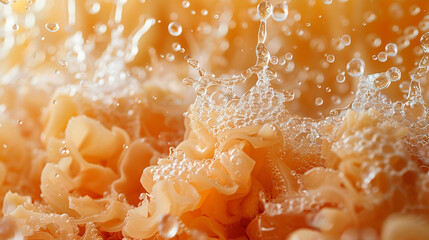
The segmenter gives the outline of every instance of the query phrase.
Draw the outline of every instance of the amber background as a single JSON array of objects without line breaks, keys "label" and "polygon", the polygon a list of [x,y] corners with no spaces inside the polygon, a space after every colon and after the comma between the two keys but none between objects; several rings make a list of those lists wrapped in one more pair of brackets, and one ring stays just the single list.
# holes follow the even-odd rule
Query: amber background
[{"label": "amber background", "polygon": [[[402,80],[391,85],[385,92],[394,100],[401,99],[405,94],[399,90],[399,83],[409,80],[408,72],[413,69],[420,56],[415,55],[413,49],[419,46],[419,36],[410,41],[410,46],[398,53],[403,59],[403,63],[397,64],[393,56],[383,63],[371,59],[384,49],[385,45],[390,42],[396,42],[406,27],[415,26],[424,18],[429,8],[429,2],[425,0],[349,0],[345,2],[336,0],[330,5],[324,4],[322,0],[289,0],[289,17],[282,23],[269,19],[267,45],[278,46],[278,50],[273,54],[280,57],[291,51],[294,56],[295,69],[291,72],[284,71],[285,66],[278,65],[273,67],[279,74],[279,81],[272,84],[278,89],[293,89],[298,92],[296,100],[290,104],[289,109],[297,114],[314,117],[326,116],[331,109],[346,106],[353,100],[358,80],[347,75],[345,83],[337,83],[335,78],[339,71],[345,71],[347,62],[358,54],[366,61],[365,74],[385,71],[394,65],[402,69]],[[190,8],[184,8],[180,0],[147,0],[143,3],[139,0],[130,0],[124,5],[123,20],[125,27],[124,35],[132,34],[134,29],[140,24],[145,17],[152,17],[161,22],[154,25],[139,43],[140,50],[136,58],[129,66],[145,67],[151,64],[149,49],[153,47],[158,55],[170,53],[174,53],[176,58],[174,63],[180,66],[177,71],[178,77],[195,76],[195,72],[189,68],[183,67],[185,54],[189,54],[200,61],[205,69],[217,74],[239,74],[255,62],[255,50],[258,22],[255,17],[257,1],[234,1],[190,0]],[[15,48],[8,59],[0,61],[3,66],[21,65],[26,57],[26,47],[32,41],[38,41],[41,49],[46,49],[50,46],[60,44],[65,37],[75,30],[83,31],[84,39],[94,35],[94,26],[98,23],[107,23],[112,17],[115,5],[110,1],[100,1],[101,9],[95,16],[87,13],[86,9],[87,1],[76,0],[76,26],[67,26],[67,1],[58,1],[48,0],[44,9],[35,13],[40,33],[45,39],[31,39],[24,44]],[[334,49],[330,42],[332,38],[338,38],[347,33],[352,37],[351,45],[339,51]],[[176,38],[168,33],[167,26],[172,20],[172,15],[177,15],[177,20],[183,27],[183,33]],[[110,26],[105,34],[97,38],[96,51],[99,55],[104,50],[109,40]],[[18,14],[26,13],[25,6],[33,6],[38,0],[34,0],[32,4],[22,1],[11,3]],[[49,32],[43,27],[46,22],[59,22],[60,30],[54,34]],[[373,47],[367,39],[369,34],[376,34],[382,41],[380,47]],[[50,59],[48,54],[45,61],[36,67],[51,67],[54,71],[59,63]],[[311,46],[311,41],[317,38],[327,46],[321,52]],[[325,54],[335,54],[336,60],[326,68],[322,66],[326,61]],[[178,42],[184,47],[185,53],[174,52],[171,46],[173,42]],[[372,11],[376,16],[375,21],[364,24],[367,11]],[[421,10],[415,17],[409,13],[412,5],[418,5]],[[324,98],[324,105],[315,106],[315,100],[318,96]],[[332,102],[332,95],[336,95],[342,100],[340,105]],[[423,84],[425,98],[429,99],[426,80]],[[221,28],[228,28],[226,35],[218,33]],[[22,28],[16,34],[24,33],[31,30]],[[396,10],[391,6],[395,3],[403,10]],[[203,33],[206,28],[212,28],[212,33]],[[205,17],[200,12],[204,9],[209,11]],[[398,32],[391,30],[396,24],[399,28]],[[302,36],[297,35],[298,30],[305,31]],[[331,92],[326,91],[327,87],[332,88]],[[275,5],[281,1],[271,1]],[[350,24],[344,25],[345,20]],[[215,15],[220,15],[216,20]],[[308,71],[303,70],[308,67]]]}]

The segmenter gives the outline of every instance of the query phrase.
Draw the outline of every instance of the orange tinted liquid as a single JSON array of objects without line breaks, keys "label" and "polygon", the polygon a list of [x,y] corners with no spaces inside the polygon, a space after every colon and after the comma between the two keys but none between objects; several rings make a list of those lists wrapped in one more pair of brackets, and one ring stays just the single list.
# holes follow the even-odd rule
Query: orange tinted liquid
[{"label": "orange tinted liquid", "polygon": [[[0,43],[3,48],[0,57],[2,116],[0,120],[0,192],[3,207],[0,234],[1,238],[56,239],[133,239],[160,238],[191,239],[429,239],[428,207],[429,113],[425,104],[429,97],[427,89],[427,56],[419,40],[429,30],[428,3],[421,1],[335,1],[329,5],[319,1],[289,1],[287,19],[277,22],[270,17],[269,2],[258,3],[241,1],[192,1],[188,3],[165,1],[128,2],[66,1],[47,2],[34,0],[13,2],[0,6],[4,18],[0,22],[7,33]],[[346,65],[353,58],[360,58],[366,64],[361,78],[349,76]],[[385,76],[394,65],[401,71],[401,78],[385,82]],[[397,44],[398,52],[382,60],[389,42]],[[182,26],[182,33],[167,31],[174,20]],[[173,43],[179,43],[183,49],[173,50]],[[20,28],[12,28],[14,20]]]}]

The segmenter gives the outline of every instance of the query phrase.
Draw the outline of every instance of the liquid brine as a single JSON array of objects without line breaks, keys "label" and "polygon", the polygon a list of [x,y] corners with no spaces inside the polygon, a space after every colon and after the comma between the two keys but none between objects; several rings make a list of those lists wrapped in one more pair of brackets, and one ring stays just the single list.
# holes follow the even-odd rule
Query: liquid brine
[{"label": "liquid brine", "polygon": [[292,240],[325,239],[354,240],[429,239],[429,83],[429,1],[352,0],[222,1],[78,0],[0,0],[0,201],[1,207],[0,239],[287,239]]}]

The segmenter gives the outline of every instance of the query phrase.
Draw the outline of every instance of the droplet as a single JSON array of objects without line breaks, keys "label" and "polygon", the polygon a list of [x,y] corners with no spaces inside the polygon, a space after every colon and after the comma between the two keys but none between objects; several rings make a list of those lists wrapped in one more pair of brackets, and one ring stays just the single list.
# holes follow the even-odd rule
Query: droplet
[{"label": "droplet", "polygon": [[401,73],[400,69],[396,67],[394,67],[390,68],[386,73],[386,75],[390,80],[391,81],[397,81],[401,79]]},{"label": "droplet", "polygon": [[350,76],[354,77],[358,77],[362,75],[364,73],[365,65],[364,61],[362,59],[358,58],[353,58],[347,65],[347,72]]},{"label": "droplet", "polygon": [[57,32],[59,30],[59,26],[58,23],[48,23],[44,25],[46,26],[45,27],[48,31],[53,32]]},{"label": "droplet", "polygon": [[419,6],[415,5],[412,5],[409,9],[410,14],[413,16],[414,16],[420,13],[421,10]]},{"label": "droplet", "polygon": [[85,6],[88,13],[93,15],[98,13],[99,12],[101,7],[99,2],[92,0],[88,0],[90,1],[86,1]]},{"label": "droplet", "polygon": [[426,32],[425,35],[424,33],[420,39],[421,44],[423,48],[424,52],[429,53],[429,32]]},{"label": "droplet", "polygon": [[391,56],[395,56],[397,55],[398,49],[397,45],[393,43],[388,43],[385,48],[386,53]]},{"label": "droplet", "polygon": [[60,59],[59,62],[60,66],[65,67],[69,66],[68,65],[68,62],[64,59]]},{"label": "droplet", "polygon": [[68,155],[70,153],[66,146],[65,146],[61,148],[60,149],[59,151],[61,155]]},{"label": "droplet", "polygon": [[181,47],[182,46],[178,43],[176,42],[172,44],[172,49],[177,52],[178,51],[180,51]]},{"label": "droplet", "polygon": [[388,10],[391,16],[397,19],[398,19],[402,18],[404,14],[404,10],[401,5],[397,2],[393,3],[388,7]]},{"label": "droplet", "polygon": [[80,81],[80,86],[83,88],[88,88],[89,87],[87,81],[83,80]]},{"label": "droplet", "polygon": [[410,39],[413,39],[418,36],[419,32],[418,28],[414,26],[409,26],[404,29],[404,35]]},{"label": "droplet", "polygon": [[318,96],[315,100],[315,105],[317,106],[321,106],[323,103],[323,98],[319,97]]},{"label": "droplet", "polygon": [[387,53],[385,52],[380,52],[377,56],[378,61],[382,62],[386,62],[387,60]]},{"label": "droplet", "polygon": [[182,5],[184,8],[188,8],[190,6],[190,2],[186,0],[184,0],[183,2],[182,0]]},{"label": "droplet", "polygon": [[94,29],[96,33],[96,34],[100,35],[105,33],[107,31],[107,27],[106,25],[101,23],[97,23],[94,28]]},{"label": "droplet", "polygon": [[345,46],[349,46],[351,43],[351,39],[350,35],[345,34],[345,36],[344,34],[341,38],[341,43]]},{"label": "droplet", "polygon": [[168,30],[171,35],[174,36],[179,36],[182,32],[182,26],[177,22],[171,22],[168,26]]},{"label": "droplet", "polygon": [[170,239],[174,237],[177,233],[179,229],[179,225],[176,219],[170,215],[169,214],[165,214],[167,215],[164,215],[160,222],[158,226],[159,233],[161,236],[162,237],[166,239]]},{"label": "droplet", "polygon": [[337,105],[341,104],[342,101],[340,97],[336,95],[334,95],[331,97],[331,101],[335,104]]},{"label": "droplet", "polygon": [[424,18],[418,25],[419,29],[423,32],[429,31],[429,18]]},{"label": "droplet", "polygon": [[19,25],[15,24],[12,26],[12,30],[14,31],[18,31],[19,29]]},{"label": "droplet", "polygon": [[374,81],[374,86],[379,90],[381,90],[387,88],[390,84],[390,80],[386,75],[382,74],[381,74],[375,78]]},{"label": "droplet", "polygon": [[292,60],[291,62],[289,62],[286,64],[285,71],[290,72],[292,72],[295,68],[295,64]]},{"label": "droplet", "polygon": [[401,48],[405,48],[409,46],[410,44],[410,40],[403,36],[401,38],[400,36],[397,40],[398,46]]},{"label": "droplet", "polygon": [[279,61],[278,57],[276,56],[271,56],[270,61],[273,65],[277,65]]},{"label": "droplet", "polygon": [[260,19],[266,20],[271,15],[273,11],[273,7],[271,3],[268,1],[264,1],[260,2],[257,8]]},{"label": "droplet", "polygon": [[125,202],[126,201],[126,197],[124,193],[120,193],[118,196],[119,201]]},{"label": "droplet", "polygon": [[175,57],[172,53],[167,53],[166,56],[167,61],[171,62],[174,61]]},{"label": "droplet", "polygon": [[335,56],[331,54],[330,54],[326,56],[326,59],[328,63],[333,63],[335,60]]},{"label": "droplet", "polygon": [[401,92],[406,93],[407,93],[409,89],[410,83],[409,81],[404,81],[406,82],[401,82],[399,86]]},{"label": "droplet", "polygon": [[419,46],[415,46],[413,49],[413,53],[417,56],[421,56],[424,52],[422,48]]},{"label": "droplet", "polygon": [[368,42],[372,45],[371,46],[375,48],[380,46],[382,42],[381,41],[381,40],[377,35],[373,34],[369,34],[367,37]]},{"label": "droplet", "polygon": [[288,6],[286,2],[282,2],[274,6],[273,10],[272,17],[275,21],[282,21],[286,19],[288,15]]},{"label": "droplet", "polygon": [[324,4],[328,5],[332,4],[332,0],[323,0]]},{"label": "droplet", "polygon": [[367,11],[369,12],[364,13],[364,18],[367,23],[371,23],[372,22],[376,19],[376,15],[371,11]]}]

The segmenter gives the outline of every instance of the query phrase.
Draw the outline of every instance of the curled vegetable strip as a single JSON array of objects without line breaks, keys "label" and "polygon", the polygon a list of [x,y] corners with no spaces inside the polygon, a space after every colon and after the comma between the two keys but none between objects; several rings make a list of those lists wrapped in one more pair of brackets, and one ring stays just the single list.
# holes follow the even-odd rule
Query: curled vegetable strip
[{"label": "curled vegetable strip", "polygon": [[173,216],[179,216],[182,214],[195,208],[200,200],[200,195],[197,191],[191,184],[181,181],[173,183],[169,181],[164,180],[156,183],[153,187],[152,191],[153,201],[145,202],[139,207],[131,210],[128,213],[123,230],[125,235],[134,238],[148,238],[155,234],[157,231],[158,224],[163,216],[170,213]]}]

